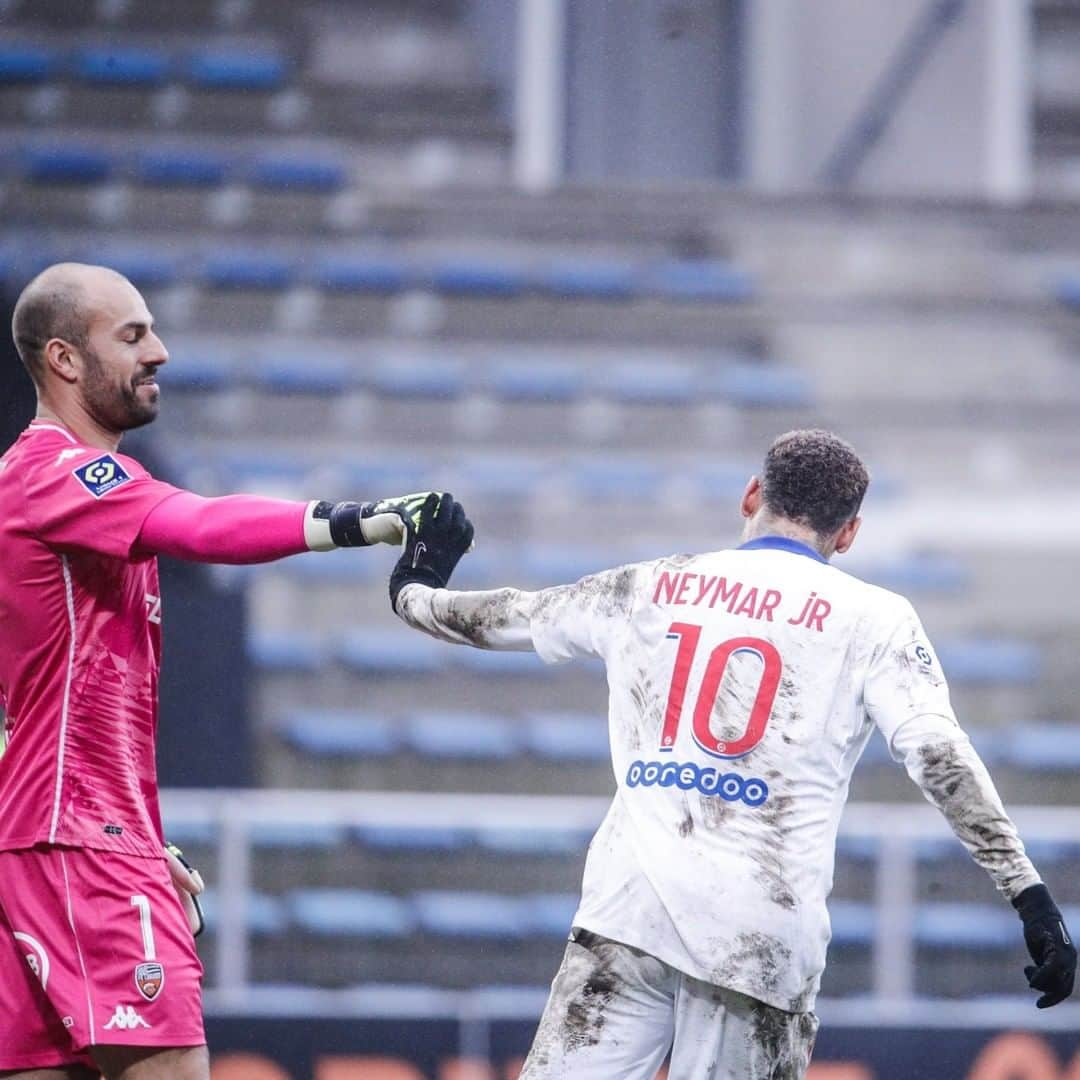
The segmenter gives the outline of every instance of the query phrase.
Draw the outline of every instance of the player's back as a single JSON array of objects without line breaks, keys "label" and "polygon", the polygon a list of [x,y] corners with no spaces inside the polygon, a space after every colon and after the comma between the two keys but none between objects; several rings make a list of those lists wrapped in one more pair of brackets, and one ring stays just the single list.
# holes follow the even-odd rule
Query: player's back
[{"label": "player's back", "polygon": [[79,443],[64,427],[36,421],[0,459],[0,537],[5,561],[0,576],[0,698],[4,706],[8,746],[0,762],[0,848],[19,848],[42,842],[73,844],[143,854],[160,852],[154,757],[157,676],[160,651],[160,605],[156,564],[153,558],[133,556],[131,550],[147,508],[163,496],[136,461]]},{"label": "player's back", "polygon": [[[852,770],[872,730],[866,699],[881,665],[908,664],[904,655],[885,656],[889,640],[904,638],[924,650],[917,618],[905,600],[834,569],[807,546],[772,536],[732,550],[666,559],[636,569],[631,614],[607,654],[613,763],[619,787],[615,803],[591,850],[585,891],[610,927],[609,909],[620,889],[633,899],[621,907],[653,912],[653,922],[671,923],[668,962],[700,976],[798,1012],[817,989],[809,974],[822,968],[828,928],[824,902],[831,885],[836,830]],[[765,973],[755,981],[741,974],[755,966]],[[711,910],[702,910],[702,893],[711,900]]]}]

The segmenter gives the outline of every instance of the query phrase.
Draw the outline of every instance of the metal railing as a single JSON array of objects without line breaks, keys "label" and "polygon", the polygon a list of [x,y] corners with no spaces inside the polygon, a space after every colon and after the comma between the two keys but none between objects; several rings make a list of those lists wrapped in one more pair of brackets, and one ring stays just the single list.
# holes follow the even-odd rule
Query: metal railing
[{"label": "metal railing", "polygon": [[[246,913],[251,885],[252,831],[264,826],[429,827],[476,830],[498,827],[521,831],[592,831],[610,804],[604,797],[448,794],[421,792],[327,792],[300,790],[171,790],[162,793],[166,831],[214,831],[218,850],[217,905],[214,929],[216,980],[205,992],[208,1014],[456,1017],[467,1041],[468,1024],[483,1026],[492,1019],[535,1018],[544,1002],[544,991],[471,991],[357,988],[344,990],[260,988],[249,981],[250,944]],[[951,836],[943,818],[928,805],[857,803],[847,806],[840,827],[840,837],[876,841],[872,994],[854,999],[819,999],[818,1011],[825,1022],[857,1026],[1005,1027],[1017,1024],[1052,1029],[1080,1028],[1080,1005],[1068,1004],[1036,1013],[1027,997],[970,1001],[925,999],[914,995],[917,843]],[[1014,807],[1011,814],[1026,842],[1075,843],[1080,837],[1080,807]]]}]

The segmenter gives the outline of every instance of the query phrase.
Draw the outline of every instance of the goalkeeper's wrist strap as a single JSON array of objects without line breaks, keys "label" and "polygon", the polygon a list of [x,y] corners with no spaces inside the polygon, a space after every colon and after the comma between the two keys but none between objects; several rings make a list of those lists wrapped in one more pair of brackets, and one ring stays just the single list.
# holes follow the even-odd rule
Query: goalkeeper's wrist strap
[{"label": "goalkeeper's wrist strap", "polygon": [[327,551],[341,547],[369,546],[361,527],[361,520],[366,504],[345,501],[334,503],[324,500],[310,502],[307,507],[304,520],[304,534],[307,547],[313,551]]}]

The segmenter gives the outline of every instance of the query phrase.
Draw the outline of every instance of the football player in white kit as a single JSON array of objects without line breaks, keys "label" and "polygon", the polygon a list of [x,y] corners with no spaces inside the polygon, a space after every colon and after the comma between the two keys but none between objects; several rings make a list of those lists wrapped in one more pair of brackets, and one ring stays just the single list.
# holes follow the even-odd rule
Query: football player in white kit
[{"label": "football player in white kit", "polygon": [[825,902],[831,888],[836,834],[852,771],[876,725],[913,779],[1019,914],[1034,964],[1024,970],[1043,1008],[1063,1000],[1072,990],[1077,952],[983,765],[954,717],[944,676],[918,617],[907,599],[830,566],[855,540],[869,474],[851,446],[829,432],[810,430],[780,435],[742,496],[743,542],[737,549],[671,557],[615,569],[545,591],[448,591],[447,579],[472,538],[472,527],[451,496],[430,496],[391,580],[391,601],[402,620],[442,640],[489,649],[534,650],[548,663],[597,655],[608,667],[610,747],[618,786],[612,805],[589,847],[580,908],[521,1078],[652,1079],[670,1049],[672,1080],[799,1080],[807,1070],[818,1023],[813,1010],[831,933]]}]

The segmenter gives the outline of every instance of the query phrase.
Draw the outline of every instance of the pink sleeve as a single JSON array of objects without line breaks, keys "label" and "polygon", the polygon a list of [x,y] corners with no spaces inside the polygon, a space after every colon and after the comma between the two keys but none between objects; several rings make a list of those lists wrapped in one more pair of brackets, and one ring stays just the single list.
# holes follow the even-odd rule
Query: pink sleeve
[{"label": "pink sleeve", "polygon": [[138,537],[138,548],[150,553],[166,555],[189,561],[234,564],[246,564],[270,561],[307,551],[304,529],[306,503],[245,495],[205,498],[186,491],[178,491],[152,509],[145,519]]}]

